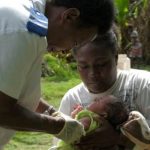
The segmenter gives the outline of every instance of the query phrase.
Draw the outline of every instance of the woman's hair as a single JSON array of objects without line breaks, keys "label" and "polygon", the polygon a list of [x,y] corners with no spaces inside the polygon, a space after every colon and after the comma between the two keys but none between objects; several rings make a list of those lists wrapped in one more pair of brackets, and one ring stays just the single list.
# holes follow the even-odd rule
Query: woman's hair
[{"label": "woman's hair", "polygon": [[116,55],[117,54],[118,46],[117,39],[115,33],[112,31],[111,31],[107,32],[107,33],[103,35],[99,35],[92,43],[98,46],[106,49],[111,50],[112,54]]},{"label": "woman's hair", "polygon": [[[105,33],[107,34],[99,35],[92,41],[90,43],[99,47],[106,50],[110,51],[113,55],[117,55],[118,53],[118,47],[119,49],[117,39],[115,33],[112,31],[108,31],[110,32]],[[83,45],[79,46],[81,47],[77,47],[72,49],[74,57],[75,55],[76,57],[76,54],[82,46],[85,46]]]},{"label": "woman's hair", "polygon": [[47,0],[51,2],[49,3],[55,6],[62,6],[68,8],[77,8],[80,12],[80,16],[78,24],[79,27],[87,27],[98,26],[99,30],[99,33],[104,33],[109,30],[111,26],[114,19],[114,7],[113,0],[51,0]]}]

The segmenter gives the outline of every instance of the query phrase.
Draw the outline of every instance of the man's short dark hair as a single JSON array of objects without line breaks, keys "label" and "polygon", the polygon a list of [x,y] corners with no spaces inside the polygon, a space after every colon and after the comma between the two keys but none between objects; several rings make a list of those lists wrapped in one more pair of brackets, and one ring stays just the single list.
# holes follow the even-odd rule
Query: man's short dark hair
[{"label": "man's short dark hair", "polygon": [[80,16],[78,26],[82,27],[86,27],[97,26],[99,27],[99,32],[100,34],[104,33],[109,30],[109,29],[111,26],[114,19],[114,7],[113,0],[51,0],[51,4],[52,4],[56,6],[63,6],[67,8],[77,8],[80,12]]}]

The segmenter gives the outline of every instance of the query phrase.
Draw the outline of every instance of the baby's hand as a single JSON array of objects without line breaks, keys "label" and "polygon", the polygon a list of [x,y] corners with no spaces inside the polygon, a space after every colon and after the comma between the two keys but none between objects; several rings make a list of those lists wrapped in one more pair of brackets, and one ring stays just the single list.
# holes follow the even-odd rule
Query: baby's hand
[{"label": "baby's hand", "polygon": [[89,128],[91,123],[91,119],[88,117],[84,117],[80,119],[79,118],[79,122],[81,122],[83,124],[84,128],[84,129],[86,132]]},{"label": "baby's hand", "polygon": [[79,113],[82,109],[83,111],[83,105],[82,107],[79,103],[79,105],[77,105],[71,113],[72,118],[75,118],[76,114]]}]

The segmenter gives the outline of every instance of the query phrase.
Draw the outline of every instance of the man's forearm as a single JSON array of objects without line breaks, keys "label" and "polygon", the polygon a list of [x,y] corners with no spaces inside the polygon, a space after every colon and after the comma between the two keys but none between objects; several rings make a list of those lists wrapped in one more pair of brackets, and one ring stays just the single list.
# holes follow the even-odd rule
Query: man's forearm
[{"label": "man's forearm", "polygon": [[16,104],[12,110],[10,112],[0,113],[0,126],[5,127],[3,128],[8,128],[20,131],[33,131],[46,132],[51,134],[55,134],[59,133],[59,131],[63,128],[64,122],[55,118],[48,116],[43,114],[35,113],[17,104]]},{"label": "man's forearm", "polygon": [[[49,115],[49,111],[48,110],[48,115],[42,114],[35,112],[33,112],[17,104],[18,100],[14,98],[9,96],[2,92],[0,92],[0,126],[5,128],[14,129],[20,131],[36,131],[45,132],[50,134],[54,134],[59,138],[63,140],[70,141],[74,141],[79,139],[84,132],[83,126],[80,123],[73,119],[68,116],[66,116],[61,113],[55,113],[56,116],[53,115],[53,117]],[[78,132],[78,135],[76,135],[76,132]],[[71,126],[71,131],[70,129]]]}]

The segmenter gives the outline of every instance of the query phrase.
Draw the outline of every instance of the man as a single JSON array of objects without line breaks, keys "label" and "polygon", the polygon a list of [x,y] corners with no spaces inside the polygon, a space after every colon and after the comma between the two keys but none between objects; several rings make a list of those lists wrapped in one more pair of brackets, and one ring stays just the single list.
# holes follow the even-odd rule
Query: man
[{"label": "man", "polygon": [[[70,0],[20,0],[1,0],[0,3],[0,73],[0,150],[7,143],[16,130],[21,131],[33,131],[46,132],[52,134],[57,134],[58,137],[66,140],[70,139],[75,141],[75,138],[79,138],[83,131],[81,124],[80,124],[74,120],[63,119],[67,117],[56,117],[48,116],[55,111],[51,106],[42,100],[40,100],[40,87],[41,65],[42,56],[47,47],[49,50],[62,49],[69,49],[74,46],[82,44],[94,38],[98,32],[103,33],[109,29],[113,20],[113,2],[110,0],[76,0],[78,1]],[[74,126],[74,128],[70,131],[77,130],[79,133],[78,137],[74,137],[74,133],[68,134],[71,137],[64,137],[64,135],[67,131],[67,126]],[[48,31],[47,28],[47,20],[44,15],[44,12],[48,20]],[[46,111],[48,115],[41,114]],[[45,37],[45,36],[47,36],[47,42]]]},{"label": "man", "polygon": [[[134,111],[129,116],[128,121],[123,124],[121,128],[122,134],[118,134],[113,128],[111,124],[107,120],[103,119],[103,122],[101,128],[97,129],[94,134],[90,134],[82,138],[80,142],[77,145],[80,150],[112,150],[114,145],[118,145],[122,148],[126,150],[131,150],[135,147],[135,150],[145,150],[150,149],[150,129],[148,125],[150,122],[150,72],[146,71],[132,69],[130,70],[117,70],[117,61],[118,55],[117,50],[118,48],[116,38],[112,32],[105,34],[107,35],[97,37],[93,42],[90,42],[82,46],[77,47],[74,51],[75,58],[77,62],[78,71],[83,82],[75,87],[69,90],[65,95],[62,100],[59,110],[67,115],[71,115],[71,113],[77,105],[82,105],[80,106],[86,107],[97,97],[101,97],[112,94],[117,97],[125,103],[130,111]],[[134,110],[139,111],[137,115]]]}]

